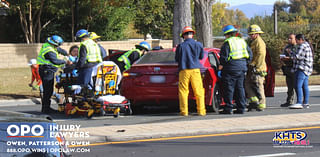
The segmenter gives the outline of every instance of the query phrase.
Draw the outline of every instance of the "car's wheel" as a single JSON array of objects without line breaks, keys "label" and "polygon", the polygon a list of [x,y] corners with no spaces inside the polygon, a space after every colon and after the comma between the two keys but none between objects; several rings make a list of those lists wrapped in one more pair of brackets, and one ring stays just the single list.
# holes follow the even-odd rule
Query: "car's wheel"
[{"label": "car's wheel", "polygon": [[125,109],[124,115],[132,115],[133,113],[133,112],[129,104],[128,108]]},{"label": "car's wheel", "polygon": [[212,102],[213,100],[212,104],[212,108],[213,112],[219,113],[218,112],[220,107],[221,101],[221,96],[219,88],[219,85],[217,84],[215,84],[214,90],[212,94],[213,99]]},{"label": "car's wheel", "polygon": [[143,106],[138,104],[131,104],[132,114],[137,115],[137,114],[141,114],[143,111]]},{"label": "car's wheel", "polygon": [[105,116],[106,113],[103,107],[104,106],[101,106],[100,111],[100,116]]}]

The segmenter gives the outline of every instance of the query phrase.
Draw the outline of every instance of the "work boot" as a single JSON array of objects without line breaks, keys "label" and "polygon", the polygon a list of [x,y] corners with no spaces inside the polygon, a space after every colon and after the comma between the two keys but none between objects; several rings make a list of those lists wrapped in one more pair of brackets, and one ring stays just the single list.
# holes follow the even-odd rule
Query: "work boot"
[{"label": "work boot", "polygon": [[263,110],[267,107],[266,106],[265,104],[259,104],[256,109],[256,111],[265,111]]},{"label": "work boot", "polygon": [[199,116],[206,116],[206,111],[204,109],[203,111],[197,112]]},{"label": "work boot", "polygon": [[257,109],[258,104],[256,103],[249,103],[248,107],[247,105],[248,111],[249,112],[253,110],[253,109]]},{"label": "work boot", "polygon": [[188,115],[188,113],[180,112],[180,116],[182,116],[187,117]]},{"label": "work boot", "polygon": [[225,110],[219,112],[219,114],[233,114],[232,111],[227,110],[223,109]]},{"label": "work boot", "polygon": [[239,109],[235,109],[237,110],[233,111],[233,114],[244,114],[244,111]]},{"label": "work boot", "polygon": [[291,105],[291,104],[287,102],[282,104],[281,103],[280,107],[287,107]]}]

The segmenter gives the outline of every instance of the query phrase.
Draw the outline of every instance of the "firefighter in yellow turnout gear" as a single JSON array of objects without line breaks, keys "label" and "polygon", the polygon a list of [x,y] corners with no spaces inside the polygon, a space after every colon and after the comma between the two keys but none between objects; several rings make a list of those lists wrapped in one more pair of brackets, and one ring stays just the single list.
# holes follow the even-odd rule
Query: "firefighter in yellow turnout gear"
[{"label": "firefighter in yellow turnout gear", "polygon": [[194,94],[196,98],[197,109],[198,115],[202,116],[206,116],[206,111],[204,101],[204,90],[200,70],[201,63],[198,61],[203,58],[204,51],[201,43],[194,40],[192,36],[196,33],[191,27],[187,26],[183,28],[181,35],[184,39],[183,43],[179,44],[176,50],[175,60],[178,62],[179,70],[179,97],[180,115],[184,116],[188,116],[188,107],[189,85],[190,81],[191,83]]},{"label": "firefighter in yellow turnout gear", "polygon": [[254,107],[258,111],[263,111],[266,107],[266,98],[264,92],[264,83],[265,77],[267,74],[267,68],[265,60],[266,54],[266,45],[262,38],[261,39],[260,34],[264,33],[258,25],[251,25],[248,30],[248,34],[250,35],[251,40],[250,47],[253,53],[253,57],[252,61],[249,65],[248,71],[245,83],[245,87],[247,95],[249,102],[248,111],[251,111]]}]

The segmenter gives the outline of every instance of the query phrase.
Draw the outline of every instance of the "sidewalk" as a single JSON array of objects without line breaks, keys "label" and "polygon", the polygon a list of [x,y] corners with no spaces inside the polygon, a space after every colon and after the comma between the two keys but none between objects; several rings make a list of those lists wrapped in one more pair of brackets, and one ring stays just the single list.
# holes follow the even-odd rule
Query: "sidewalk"
[{"label": "sidewalk", "polygon": [[[204,120],[196,120],[188,121],[187,117],[185,121],[176,122],[158,123],[129,125],[107,126],[98,127],[80,128],[80,132],[89,132],[90,137],[86,138],[74,138],[66,137],[67,140],[77,140],[90,141],[90,143],[104,142],[121,141],[136,140],[143,139],[160,138],[182,136],[190,136],[195,135],[208,134],[236,132],[245,132],[257,130],[274,129],[279,129],[312,126],[320,126],[320,112],[313,112],[311,113],[288,114],[280,115],[273,115],[249,117],[232,117],[232,115],[228,118]],[[287,120],[290,119],[290,122]]]}]

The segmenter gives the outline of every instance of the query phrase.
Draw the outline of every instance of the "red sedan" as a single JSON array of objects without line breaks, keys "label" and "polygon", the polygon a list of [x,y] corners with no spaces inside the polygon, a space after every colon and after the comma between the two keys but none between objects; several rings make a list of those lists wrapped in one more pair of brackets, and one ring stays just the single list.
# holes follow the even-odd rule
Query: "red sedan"
[{"label": "red sedan", "polygon": [[[123,73],[123,78],[121,82],[120,93],[124,96],[131,101],[131,107],[134,109],[142,106],[140,105],[148,103],[159,104],[162,102],[168,102],[173,101],[178,102],[178,64],[174,61],[175,54],[174,49],[161,49],[163,50],[151,51],[146,54],[139,60],[128,70]],[[219,51],[221,50],[214,48],[205,48],[205,53],[204,57],[200,62],[202,66],[201,70],[203,78],[203,82],[205,90],[205,102],[207,106],[213,106],[215,110],[220,105],[218,88],[216,86],[218,79],[216,74],[216,70],[218,65]],[[192,91],[190,93],[190,99],[194,99]]]},{"label": "red sedan", "polygon": [[[150,51],[133,64],[131,68],[123,73],[123,78],[121,82],[120,91],[121,94],[131,101],[131,106],[133,110],[138,109],[144,105],[151,104],[159,104],[165,102],[178,102],[178,64],[174,61],[175,54],[174,49],[161,49],[163,50]],[[205,90],[205,102],[206,106],[214,111],[216,111],[224,105],[223,98],[222,100],[223,86],[219,82],[217,74],[217,68],[219,64],[219,56],[220,49],[214,48],[205,48],[204,58],[200,62],[202,65],[201,71],[202,73],[203,83]],[[270,55],[267,55],[266,60],[268,68],[268,75],[266,76],[265,91],[266,96],[274,96],[274,88],[275,82],[274,77],[275,73],[271,65]],[[111,55],[107,57],[107,60],[116,61],[118,57],[126,51],[111,50]],[[191,87],[190,89],[189,98],[195,100]]]}]

